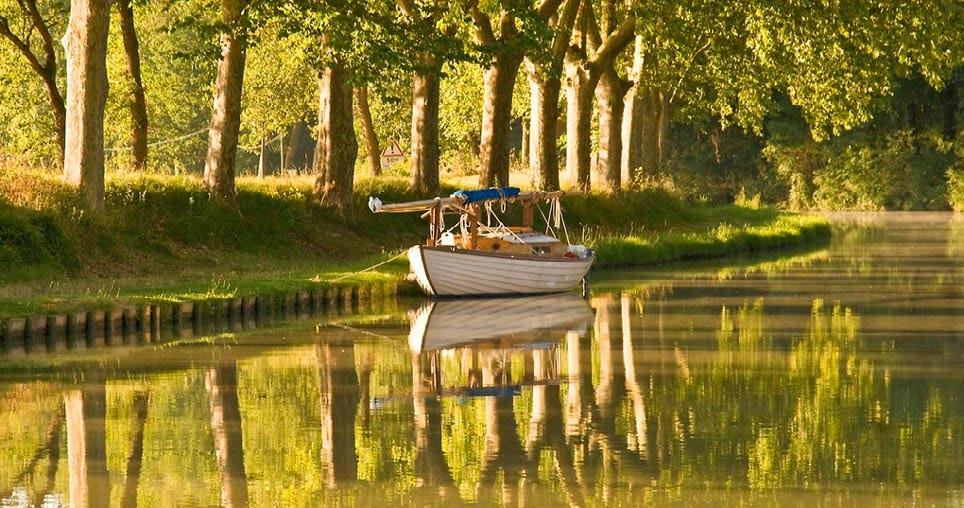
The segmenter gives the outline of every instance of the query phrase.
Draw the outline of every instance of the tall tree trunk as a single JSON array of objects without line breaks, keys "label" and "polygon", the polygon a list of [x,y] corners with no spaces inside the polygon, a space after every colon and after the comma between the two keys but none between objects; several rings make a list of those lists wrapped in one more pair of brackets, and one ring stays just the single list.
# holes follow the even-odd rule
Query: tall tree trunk
[{"label": "tall tree trunk", "polygon": [[440,77],[441,69],[433,56],[423,55],[419,59],[426,68],[415,73],[413,80],[413,98],[411,136],[411,175],[410,186],[412,190],[421,195],[436,195],[439,189],[439,160],[440,156],[439,137]]},{"label": "tall tree trunk", "polygon": [[284,169],[306,169],[312,167],[314,146],[307,123],[302,120],[300,120],[290,127],[288,148]]},{"label": "tall tree trunk", "polygon": [[358,112],[360,121],[364,135],[364,139],[370,171],[373,176],[377,176],[381,174],[382,170],[380,162],[380,149],[377,134],[374,127],[368,97],[368,91],[367,87],[359,87],[354,90],[356,105]]},{"label": "tall tree trunk", "polygon": [[260,143],[260,148],[258,166],[258,178],[264,178],[267,172],[267,156],[266,158],[267,139],[262,136]]},{"label": "tall tree trunk", "polygon": [[569,179],[581,190],[586,191],[590,190],[591,168],[591,121],[593,92],[598,79],[593,77],[591,72],[578,62],[567,58],[566,66],[567,82],[567,131],[566,168]]},{"label": "tall tree trunk", "polygon": [[634,48],[633,63],[629,73],[629,78],[631,86],[625,95],[621,134],[622,138],[621,171],[621,178],[626,185],[633,185],[635,178],[635,174],[642,164],[641,133],[644,118],[643,109],[645,86],[641,84],[643,67],[645,42],[642,36],[636,36]]},{"label": "tall tree trunk", "polygon": [[44,77],[44,83],[48,98],[53,114],[59,152],[62,158],[66,155],[65,151],[66,121],[66,108],[63,96],[61,94],[56,81],[55,71],[48,77]]},{"label": "tall tree trunk", "polygon": [[554,77],[543,77],[534,72],[529,72],[528,76],[530,88],[530,124],[528,141],[529,145],[529,163],[533,179],[542,190],[558,190],[560,186],[557,144],[557,124],[559,116],[559,97],[561,86],[561,80],[558,76]]},{"label": "tall tree trunk", "polygon": [[240,126],[241,104],[246,53],[246,36],[235,32],[242,19],[247,0],[221,0],[221,21],[228,29],[220,35],[221,57],[218,68],[209,134],[209,143],[204,174],[204,182],[212,196],[221,201],[228,201],[233,199],[235,192],[236,159]]},{"label": "tall tree trunk", "polygon": [[529,157],[529,130],[530,120],[525,115],[520,119],[521,131],[521,137],[519,155],[519,159],[525,163],[528,163]]},{"label": "tall tree trunk", "polygon": [[315,156],[315,167],[318,174],[315,186],[315,190],[322,203],[334,206],[343,214],[349,212],[352,202],[354,169],[358,146],[354,130],[352,104],[352,87],[350,81],[350,72],[339,62],[323,70],[320,82],[319,127]]},{"label": "tall tree trunk", "polygon": [[526,72],[530,87],[529,163],[533,179],[542,188],[548,190],[556,190],[560,188],[558,153],[557,149],[559,114],[559,99],[564,60],[572,37],[573,27],[581,6],[580,0],[567,0],[562,4],[554,23],[554,34],[551,46],[551,61],[542,61],[526,60]]},{"label": "tall tree trunk", "polygon": [[669,127],[673,106],[669,99],[669,94],[665,92],[658,92],[658,99],[656,103],[659,109],[658,130],[658,151],[659,155],[657,164],[660,168],[667,163],[670,153]]},{"label": "tall tree trunk", "polygon": [[66,57],[67,92],[65,130],[64,174],[66,182],[79,190],[89,209],[100,210],[104,205],[104,115],[108,86],[106,66],[106,54],[110,12],[108,0],[72,0],[69,24],[63,40]]},{"label": "tall tree trunk", "polygon": [[[599,132],[597,162],[598,172],[604,175],[608,188],[613,191],[619,191],[623,184],[622,177],[622,122],[624,102],[624,97],[629,87],[628,83],[619,77],[613,67],[609,66],[602,74],[597,87],[595,91],[599,109]],[[626,184],[630,183],[627,179]]]},{"label": "tall tree trunk", "polygon": [[639,131],[639,142],[640,159],[638,168],[641,174],[647,176],[655,176],[658,171],[660,162],[659,141],[660,109],[658,99],[659,92],[655,89],[648,87],[641,91],[637,98],[641,120]]},{"label": "tall tree trunk", "polygon": [[139,44],[134,23],[134,17],[131,0],[119,0],[117,4],[118,8],[118,19],[125,49],[127,68],[131,81],[131,94],[129,107],[131,116],[131,167],[136,170],[146,168],[148,146],[147,145],[148,119],[145,95],[142,81],[139,48]]},{"label": "tall tree trunk", "polygon": [[635,184],[642,164],[642,132],[644,117],[644,93],[640,87],[632,86],[624,97],[624,108],[621,135],[623,148],[621,156],[621,166],[622,180],[630,186]]},{"label": "tall tree trunk", "polygon": [[509,186],[509,173],[510,153],[509,134],[512,112],[513,89],[522,59],[520,55],[512,53],[502,53],[496,55],[493,61],[484,73],[484,90],[482,124],[480,150],[480,187]]}]

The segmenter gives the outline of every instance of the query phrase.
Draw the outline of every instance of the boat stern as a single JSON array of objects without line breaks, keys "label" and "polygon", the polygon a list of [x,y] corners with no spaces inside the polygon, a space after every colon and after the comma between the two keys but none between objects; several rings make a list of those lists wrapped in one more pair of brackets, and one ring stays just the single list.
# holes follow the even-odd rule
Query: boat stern
[{"label": "boat stern", "polygon": [[410,248],[407,253],[410,265],[411,273],[415,280],[425,293],[431,296],[437,295],[433,286],[426,267],[423,251],[423,246],[417,245]]}]

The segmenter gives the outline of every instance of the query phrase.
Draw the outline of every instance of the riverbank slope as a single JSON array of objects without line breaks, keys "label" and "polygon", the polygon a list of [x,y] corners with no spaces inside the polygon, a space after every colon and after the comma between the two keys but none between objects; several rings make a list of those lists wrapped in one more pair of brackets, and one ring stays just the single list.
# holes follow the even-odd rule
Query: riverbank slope
[{"label": "riverbank slope", "polygon": [[[397,178],[361,179],[356,183],[356,205],[353,214],[346,218],[314,203],[310,178],[240,179],[235,205],[225,206],[209,199],[197,178],[137,175],[108,178],[106,211],[94,215],[84,212],[71,192],[49,173],[0,172],[0,316],[38,314],[126,302],[192,300],[314,288],[387,258],[425,237],[426,223],[415,214],[371,214],[364,204],[370,194],[392,203],[416,198],[405,190],[405,181]],[[710,206],[687,202],[661,188],[610,195],[593,193],[564,199],[569,234],[574,243],[585,243],[597,250],[600,268],[626,266],[723,255],[799,245],[829,237],[829,224],[819,218],[734,206]],[[375,271],[342,280],[347,284],[375,281],[396,283],[403,280],[408,267],[402,258]],[[445,185],[446,195],[456,189]]]}]

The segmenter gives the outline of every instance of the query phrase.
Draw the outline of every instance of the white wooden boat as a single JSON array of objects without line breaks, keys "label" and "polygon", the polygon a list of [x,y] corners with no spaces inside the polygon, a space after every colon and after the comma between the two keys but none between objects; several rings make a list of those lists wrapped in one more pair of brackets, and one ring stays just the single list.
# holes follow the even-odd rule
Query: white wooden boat
[{"label": "white wooden boat", "polygon": [[412,351],[417,352],[454,348],[471,344],[475,347],[486,346],[501,348],[509,347],[546,348],[559,343],[569,331],[584,335],[592,321],[592,312],[586,301],[571,293],[510,298],[487,299],[475,298],[438,300],[428,301],[416,310],[409,313],[410,323],[409,344]]},{"label": "white wooden boat", "polygon": [[467,250],[450,247],[431,247],[419,245],[409,249],[408,255],[412,272],[420,287],[429,295],[445,296],[500,295],[517,295],[551,293],[570,291],[577,286],[589,270],[594,260],[591,256],[587,259],[525,255],[506,255],[474,250]]},{"label": "white wooden boat", "polygon": [[[433,296],[481,296],[542,294],[571,291],[584,279],[595,259],[594,253],[584,246],[570,245],[554,235],[564,228],[559,200],[565,194],[561,192],[521,192],[515,187],[454,193],[451,197],[397,204],[383,204],[375,198],[370,198],[369,205],[373,212],[425,212],[430,222],[430,232],[426,244],[413,246],[408,252],[412,276],[427,294]],[[504,204],[519,203],[523,208],[523,226],[506,227],[494,213],[492,204]],[[534,212],[542,201],[550,204],[545,233],[533,230]],[[446,231],[445,213],[458,214],[459,220]],[[483,209],[487,218],[484,225],[482,219]],[[459,227],[457,235],[451,231]]]}]

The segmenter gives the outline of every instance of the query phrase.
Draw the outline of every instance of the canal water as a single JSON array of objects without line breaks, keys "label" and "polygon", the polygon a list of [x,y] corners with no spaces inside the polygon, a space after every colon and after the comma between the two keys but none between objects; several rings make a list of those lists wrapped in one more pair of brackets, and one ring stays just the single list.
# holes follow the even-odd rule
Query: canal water
[{"label": "canal water", "polygon": [[113,505],[129,506],[486,505],[771,505],[964,506],[964,218],[949,214],[836,214],[834,239],[826,248],[763,258],[594,275],[590,298],[568,295],[496,300],[402,301],[225,327],[219,331],[168,336],[164,340],[96,347],[58,347],[0,355],[0,495],[2,506]]}]

